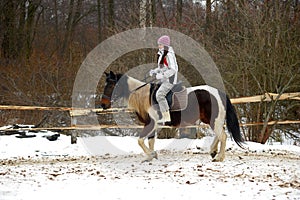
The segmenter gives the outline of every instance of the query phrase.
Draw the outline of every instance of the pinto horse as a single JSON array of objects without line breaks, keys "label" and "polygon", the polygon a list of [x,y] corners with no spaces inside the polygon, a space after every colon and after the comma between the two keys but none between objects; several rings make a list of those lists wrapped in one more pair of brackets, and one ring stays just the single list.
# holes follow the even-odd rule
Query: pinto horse
[{"label": "pinto horse", "polygon": [[[227,95],[216,89],[207,85],[201,85],[187,88],[187,107],[180,111],[170,111],[171,121],[168,125],[174,127],[183,127],[195,124],[199,119],[210,126],[216,135],[211,145],[210,152],[214,162],[219,162],[224,160],[227,135],[224,130],[224,122],[226,117],[226,122],[227,128],[236,143],[243,149],[243,139],[241,135],[238,121],[235,110]],[[145,161],[150,161],[154,158],[157,158],[157,154],[154,150],[155,133],[158,126],[158,122],[160,115],[159,111],[152,104],[151,95],[152,97],[151,84],[149,83],[145,83],[127,75],[120,74],[116,74],[110,71],[110,73],[106,73],[106,82],[103,94],[101,100],[101,106],[103,109],[107,109],[111,107],[112,102],[118,98],[123,98],[127,100],[128,104],[128,108],[134,110],[138,117],[139,121],[143,123],[144,127],[139,136],[138,143],[143,150],[147,157]],[[148,146],[145,145],[144,140],[148,137]],[[218,145],[220,141],[220,149],[218,153]]]}]

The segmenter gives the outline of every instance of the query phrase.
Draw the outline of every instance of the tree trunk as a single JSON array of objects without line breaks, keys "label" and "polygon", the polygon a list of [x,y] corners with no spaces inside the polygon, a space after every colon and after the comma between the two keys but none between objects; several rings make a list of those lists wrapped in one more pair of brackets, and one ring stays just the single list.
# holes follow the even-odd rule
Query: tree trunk
[{"label": "tree trunk", "polygon": [[69,50],[69,46],[72,40],[76,25],[77,25],[81,18],[82,5],[83,1],[84,0],[77,0],[76,7],[75,4],[75,0],[70,0],[69,7],[68,15],[66,24],[66,28],[65,33],[63,45],[61,54],[68,54]]},{"label": "tree trunk", "polygon": [[36,28],[39,17],[41,13],[36,13],[41,4],[41,0],[37,1],[29,0],[18,1],[6,0],[1,2],[1,10],[3,22],[3,38],[1,46],[1,56],[8,59],[12,59],[23,58],[23,56],[27,59],[29,58],[32,52],[32,45],[35,35]]},{"label": "tree trunk", "polygon": [[54,7],[55,23],[55,31],[56,45],[57,50],[59,47],[60,42],[59,41],[59,28],[58,13],[57,0],[55,0],[54,3]]},{"label": "tree trunk", "polygon": [[176,15],[176,20],[177,24],[179,24],[180,26],[182,18],[183,4],[182,0],[177,0],[176,6],[177,10]]},{"label": "tree trunk", "polygon": [[155,0],[151,0],[151,6],[150,4],[151,8],[151,14],[150,19],[151,17],[150,22],[150,27],[151,27],[155,24],[156,20],[156,1]]},{"label": "tree trunk", "polygon": [[0,3],[2,4],[1,9],[2,16],[3,20],[3,38],[1,46],[1,51],[2,57],[6,58],[7,59],[14,59],[18,57],[17,40],[16,19],[16,13],[17,5],[11,0],[4,0]]},{"label": "tree trunk", "polygon": [[98,42],[100,43],[102,40],[102,14],[101,16],[102,12],[102,9],[101,0],[97,0],[97,18],[98,34]]},{"label": "tree trunk", "polygon": [[266,138],[267,137],[263,135],[265,134],[268,134],[270,137],[271,133],[268,133],[267,130],[268,123],[271,117],[274,113],[274,111],[277,105],[278,101],[281,96],[290,86],[290,85],[292,82],[297,76],[295,73],[294,75],[292,75],[284,87],[279,91],[277,96],[274,101],[271,102],[271,105],[266,114],[267,114],[265,119],[264,120],[264,124],[260,134],[262,138]]},{"label": "tree trunk", "polygon": [[43,12],[37,13],[37,11],[41,3],[41,0],[39,1],[27,1],[28,5],[24,5],[26,6],[26,19],[25,36],[26,38],[24,48],[23,48],[26,59],[30,59],[29,58],[32,52],[32,46],[36,31],[36,27],[40,17],[40,14]]},{"label": "tree trunk", "polygon": [[144,0],[140,1],[140,14],[139,18],[140,24],[140,28],[144,28],[146,27],[147,15],[147,0]]},{"label": "tree trunk", "polygon": [[114,13],[114,0],[108,0],[108,21],[110,29],[110,31],[114,31],[113,30],[115,26]]},{"label": "tree trunk", "polygon": [[206,19],[205,24],[206,22],[205,29],[207,33],[208,33],[211,26],[211,7],[212,5],[211,0],[206,0],[206,16],[205,21]]},{"label": "tree trunk", "polygon": [[68,15],[67,18],[65,34],[62,47],[61,52],[62,56],[63,55],[67,48],[67,46],[69,46],[70,39],[71,35],[71,31],[72,21],[74,13],[74,0],[70,0],[68,11]]}]

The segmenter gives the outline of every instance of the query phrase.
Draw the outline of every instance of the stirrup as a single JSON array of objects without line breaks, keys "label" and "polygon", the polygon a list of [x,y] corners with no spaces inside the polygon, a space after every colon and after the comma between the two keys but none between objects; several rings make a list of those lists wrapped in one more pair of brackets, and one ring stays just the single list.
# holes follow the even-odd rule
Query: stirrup
[{"label": "stirrup", "polygon": [[162,123],[171,122],[170,114],[169,111],[164,111],[166,112],[162,112],[162,118],[157,121],[158,123]]}]

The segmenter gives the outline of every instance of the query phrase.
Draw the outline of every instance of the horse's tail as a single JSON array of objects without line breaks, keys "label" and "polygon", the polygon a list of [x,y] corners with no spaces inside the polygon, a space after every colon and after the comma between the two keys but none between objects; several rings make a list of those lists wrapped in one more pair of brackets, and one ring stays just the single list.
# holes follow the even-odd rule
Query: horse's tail
[{"label": "horse's tail", "polygon": [[246,148],[242,145],[244,142],[244,141],[242,137],[240,129],[238,120],[235,109],[230,100],[228,96],[226,94],[226,122],[228,131],[230,132],[234,140],[237,144],[240,147],[244,149]]}]

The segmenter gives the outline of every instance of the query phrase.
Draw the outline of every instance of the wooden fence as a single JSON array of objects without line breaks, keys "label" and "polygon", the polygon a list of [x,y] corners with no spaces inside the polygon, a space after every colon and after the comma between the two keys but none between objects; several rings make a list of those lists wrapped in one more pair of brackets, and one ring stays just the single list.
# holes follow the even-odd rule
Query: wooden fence
[{"label": "wooden fence", "polygon": [[[95,109],[77,108],[71,107],[54,107],[32,106],[25,106],[5,105],[0,105],[0,110],[47,110],[52,111],[68,111],[70,114],[70,116],[75,116],[86,115],[90,113],[94,113],[103,114],[118,112],[131,112],[131,110],[124,108],[115,108],[107,109],[105,110],[101,108]],[[277,98],[279,94],[269,93],[265,93],[265,94],[248,97],[232,98],[230,99],[233,104],[250,103],[265,101],[271,101]],[[278,99],[279,100],[300,100],[300,92],[296,92],[294,93],[285,93],[281,95]]]},{"label": "wooden fence", "polygon": [[279,97],[279,94],[271,93],[265,93],[265,94],[248,97],[234,98],[231,99],[231,101],[233,104],[246,103],[251,103],[265,101],[269,101],[269,102],[278,98],[278,100],[300,100],[300,92],[297,92],[293,93],[287,93],[281,94]]},{"label": "wooden fence", "polygon": [[[0,110],[33,110],[62,111],[69,112],[70,116],[73,117],[92,114],[94,113],[101,114],[105,114],[121,112],[132,112],[132,110],[125,108],[114,108],[103,110],[102,108],[96,109],[77,108],[69,107],[54,107],[32,106],[26,106],[4,105],[0,105]],[[51,130],[99,130],[105,128],[125,128],[127,129],[132,128],[136,129],[137,128],[143,128],[143,126],[135,125],[103,125],[91,126],[77,125],[73,125],[69,127],[38,127],[26,128],[10,129],[0,128],[0,131],[28,131]],[[296,92],[294,93],[285,93],[278,96],[280,94],[269,93],[248,97],[234,98],[230,99],[233,104],[247,103],[251,103],[265,101],[271,101],[276,99],[279,100],[300,100],[300,92]],[[277,125],[285,124],[295,124],[300,123],[300,120],[287,120],[285,121],[272,121],[268,122],[268,126],[269,125],[279,124]],[[254,126],[263,125],[263,122],[257,122],[253,123],[241,123],[240,126]],[[198,124],[200,125],[195,125],[184,127],[187,128],[195,128],[208,127],[204,124]],[[159,128],[170,128],[172,127],[166,126],[159,126]],[[77,136],[73,136],[72,141]]]}]

